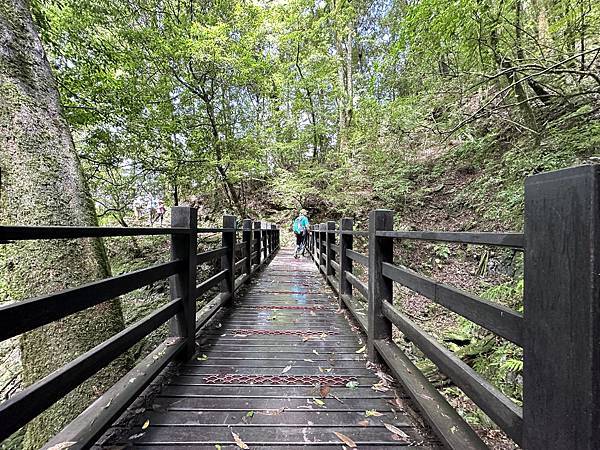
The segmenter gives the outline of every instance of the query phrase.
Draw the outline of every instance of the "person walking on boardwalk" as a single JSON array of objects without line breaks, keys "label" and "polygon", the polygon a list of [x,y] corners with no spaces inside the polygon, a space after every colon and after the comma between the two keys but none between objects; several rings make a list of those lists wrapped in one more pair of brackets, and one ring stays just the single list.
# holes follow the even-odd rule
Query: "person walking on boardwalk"
[{"label": "person walking on boardwalk", "polygon": [[296,249],[294,254],[294,258],[299,258],[300,252],[304,257],[305,251],[305,244],[308,233],[309,225],[309,221],[305,214],[307,214],[306,210],[302,209],[297,216],[294,221],[293,226],[293,231],[296,237]]}]

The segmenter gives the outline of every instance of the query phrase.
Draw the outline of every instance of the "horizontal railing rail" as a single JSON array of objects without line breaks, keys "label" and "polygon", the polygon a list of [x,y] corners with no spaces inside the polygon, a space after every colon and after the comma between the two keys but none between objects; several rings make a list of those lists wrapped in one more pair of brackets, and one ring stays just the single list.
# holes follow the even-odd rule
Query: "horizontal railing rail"
[{"label": "horizontal railing rail", "polygon": [[[600,434],[593,424],[600,423],[600,384],[596,369],[599,361],[596,343],[600,341],[600,309],[598,305],[600,291],[600,165],[580,167],[528,177],[525,191],[525,233],[414,231],[393,231],[393,211],[373,210],[369,216],[369,231],[354,231],[352,218],[341,219],[337,231],[335,221],[311,226],[308,244],[309,252],[324,277],[339,296],[340,308],[345,306],[367,336],[368,355],[371,360],[384,362],[408,393],[444,444],[453,449],[488,448],[392,339],[393,325],[430,360],[514,441],[525,449],[600,448]],[[394,262],[394,243],[399,240],[414,240],[503,247],[524,252],[525,293],[523,314],[455,287],[442,283]],[[454,353],[421,328],[393,302],[394,282],[413,291],[524,349],[523,384],[524,400],[522,408],[500,391]],[[353,249],[354,237],[366,237],[367,256]],[[353,269],[354,262],[367,269],[368,284]],[[353,291],[357,292],[368,301],[363,304]]]},{"label": "horizontal railing rail", "polygon": [[[161,326],[171,320],[172,335],[161,344],[48,443],[45,448],[65,442],[73,442],[69,449],[89,448],[97,439],[167,365],[177,359],[188,359],[195,353],[197,332],[234,296],[236,291],[261,267],[268,263],[279,247],[280,231],[273,225],[244,219],[242,228],[237,228],[234,216],[224,216],[222,228],[198,228],[196,209],[175,206],[172,210],[172,228],[61,227],[0,226],[0,243],[7,245],[18,241],[44,239],[65,239],[134,236],[171,236],[171,261],[39,297],[13,303],[0,308],[0,341],[14,337],[115,298],[132,291],[168,278],[171,285],[171,301],[137,322],[19,392],[0,404],[0,440],[8,437]],[[221,233],[223,245],[197,254],[197,236],[203,233]],[[219,270],[196,286],[197,267],[206,263],[217,263]],[[215,288],[220,291],[198,311],[197,300]],[[242,241],[236,244],[236,235],[242,231]],[[236,253],[253,256],[243,256],[236,262]],[[236,279],[235,272],[243,274]]]}]

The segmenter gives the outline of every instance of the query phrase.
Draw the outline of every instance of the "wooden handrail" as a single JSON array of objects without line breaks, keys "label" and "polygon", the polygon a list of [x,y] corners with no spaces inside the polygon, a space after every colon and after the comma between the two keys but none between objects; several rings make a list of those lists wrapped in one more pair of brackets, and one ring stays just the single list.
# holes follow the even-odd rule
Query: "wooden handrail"
[{"label": "wooden handrail", "polygon": [[[343,218],[338,229],[322,224],[310,228],[309,253],[327,280],[332,283],[329,267],[334,269],[339,278],[339,285],[335,287],[341,306],[347,307],[366,335],[370,360],[386,362],[441,439],[450,449],[485,448],[484,444],[410,361],[390,337],[392,323],[518,444],[527,449],[600,448],[600,435],[594,424],[600,423],[600,382],[596,370],[600,362],[597,347],[600,337],[600,309],[598,305],[600,292],[600,165],[579,167],[528,177],[525,191],[525,233],[398,231],[392,229],[393,212],[381,210],[370,212],[368,232],[353,230],[352,219]],[[449,242],[464,244],[508,247],[525,253],[525,274],[524,315],[511,309],[434,280],[393,262],[393,246],[396,239]],[[398,283],[510,341],[524,348],[524,405],[522,409],[393,306],[391,283]],[[339,263],[323,263],[323,254],[329,255],[334,237],[340,235]],[[367,236],[368,257],[352,249],[352,238]],[[365,285],[353,272],[352,261],[368,268],[369,281]],[[369,300],[366,317],[359,314],[360,297],[353,295],[353,288]]]},{"label": "wooden handrail", "polygon": [[[171,210],[172,226],[167,228],[67,227],[40,227],[0,226],[0,245],[23,240],[93,238],[113,236],[137,236],[160,235],[171,236],[171,261],[52,294],[0,307],[0,340],[10,338],[166,278],[172,283],[171,301],[131,326],[0,404],[0,440],[6,438],[108,364],[121,354],[170,319],[172,336],[141,362],[55,437],[62,442],[76,442],[72,448],[88,448],[118,416],[159,373],[168,364],[176,358],[189,358],[195,350],[197,334],[213,315],[232,298],[236,289],[249,280],[251,275],[269,262],[279,248],[280,230],[272,225],[244,220],[243,241],[236,245],[235,237],[238,230],[234,216],[225,216],[223,228],[197,228],[197,210],[187,207],[176,207]],[[222,247],[196,254],[198,233],[222,233]],[[220,259],[221,270],[196,286],[197,266]],[[198,312],[196,306],[197,298],[221,284],[220,292]],[[241,249],[246,255],[236,263],[235,251]],[[234,280],[235,268],[244,268],[242,276]],[[140,374],[139,378],[130,376],[133,372]]]}]

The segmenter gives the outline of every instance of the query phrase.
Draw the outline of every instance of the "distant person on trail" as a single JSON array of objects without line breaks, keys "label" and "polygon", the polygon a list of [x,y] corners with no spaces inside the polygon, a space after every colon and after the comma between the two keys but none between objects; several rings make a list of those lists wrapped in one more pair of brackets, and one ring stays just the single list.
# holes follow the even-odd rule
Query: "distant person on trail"
[{"label": "distant person on trail", "polygon": [[293,231],[296,237],[296,249],[294,254],[294,258],[299,258],[300,252],[304,257],[305,251],[305,247],[306,239],[308,235],[309,221],[305,214],[307,214],[306,210],[302,209],[297,216],[294,221],[293,226]]},{"label": "distant person on trail", "polygon": [[164,226],[163,225],[164,213],[165,215],[166,209],[163,200],[159,200],[157,209],[156,210],[156,220],[160,220],[160,227]]},{"label": "distant person on trail", "polygon": [[138,196],[134,199],[133,206],[136,217],[138,220],[142,218],[143,213],[143,209],[144,203],[143,198],[142,198]]},{"label": "distant person on trail", "polygon": [[148,212],[149,225],[152,227],[156,217],[156,202],[152,195],[149,195],[147,199],[147,206],[146,208]]}]

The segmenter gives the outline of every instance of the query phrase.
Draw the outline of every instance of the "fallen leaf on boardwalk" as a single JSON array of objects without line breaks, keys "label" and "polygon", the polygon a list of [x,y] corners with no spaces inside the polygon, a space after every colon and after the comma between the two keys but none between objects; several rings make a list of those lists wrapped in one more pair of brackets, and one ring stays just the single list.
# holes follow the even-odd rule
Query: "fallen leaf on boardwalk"
[{"label": "fallen leaf on boardwalk", "polygon": [[313,397],[313,402],[317,405],[322,407],[326,405],[325,404],[322,400],[314,398]]},{"label": "fallen leaf on boardwalk", "polygon": [[311,359],[303,359],[303,361],[307,362],[311,362],[311,363],[315,361]]},{"label": "fallen leaf on boardwalk", "polygon": [[346,387],[350,389],[354,390],[358,388],[359,384],[357,381],[348,381],[350,382],[346,383]]},{"label": "fallen leaf on boardwalk", "polygon": [[208,359],[207,355],[203,354],[201,357],[197,357],[197,360],[200,361],[206,361]]},{"label": "fallen leaf on boardwalk", "polygon": [[293,366],[289,365],[287,366],[283,369],[281,373],[285,373],[289,371],[289,369],[290,371],[292,367]]},{"label": "fallen leaf on boardwalk", "polygon": [[102,408],[104,409],[108,408],[111,404],[112,403],[112,399],[108,400],[110,401]]},{"label": "fallen leaf on boardwalk", "polygon": [[310,336],[303,336],[302,341],[305,342],[309,340],[310,340]]},{"label": "fallen leaf on boardwalk", "polygon": [[242,449],[249,450],[249,446],[242,441],[239,435],[232,430],[231,433],[237,446]]},{"label": "fallen leaf on boardwalk", "polygon": [[262,415],[273,416],[278,415],[285,411],[285,408],[283,407],[278,409],[272,410],[258,411],[255,413]]},{"label": "fallen leaf on boardwalk", "polygon": [[215,449],[218,450],[222,450],[222,446],[219,444],[215,444]]},{"label": "fallen leaf on boardwalk", "polygon": [[313,351],[312,351],[315,355],[319,355],[318,351],[313,349]]},{"label": "fallen leaf on boardwalk", "polygon": [[311,309],[310,314],[312,316],[316,316],[316,315],[315,311],[312,311]]},{"label": "fallen leaf on boardwalk", "polygon": [[364,346],[362,347],[355,352],[356,353],[364,353],[366,349],[366,346]]},{"label": "fallen leaf on boardwalk", "polygon": [[251,410],[246,413],[246,417],[251,418],[253,417],[254,413],[255,412]]},{"label": "fallen leaf on boardwalk", "polygon": [[340,314],[343,313],[343,309],[342,308],[338,308],[335,312],[336,314]]},{"label": "fallen leaf on boardwalk", "polygon": [[332,398],[333,397],[336,400],[342,404],[344,404],[344,402],[338,397],[332,394],[330,394]]},{"label": "fallen leaf on boardwalk", "polygon": [[405,439],[410,439],[409,435],[404,432],[398,428],[392,425],[385,423],[384,424],[384,425],[389,431],[398,436]]},{"label": "fallen leaf on boardwalk", "polygon": [[366,410],[365,412],[365,416],[368,417],[379,417],[385,415],[373,409],[370,410]]},{"label": "fallen leaf on boardwalk", "polygon": [[364,420],[360,421],[356,424],[362,427],[368,427],[370,423],[369,420]]},{"label": "fallen leaf on boardwalk", "polygon": [[350,448],[357,448],[356,443],[351,439],[347,436],[341,433],[334,431],[333,433],[346,445]]},{"label": "fallen leaf on boardwalk", "polygon": [[76,441],[67,441],[60,443],[53,446],[48,449],[49,450],[60,450],[67,449],[72,446],[76,444]]},{"label": "fallen leaf on boardwalk", "polygon": [[245,334],[235,334],[234,337],[247,337],[247,335]]},{"label": "fallen leaf on boardwalk", "polygon": [[328,395],[330,391],[330,386],[326,384],[325,384],[320,387],[320,394],[322,398],[326,398]]},{"label": "fallen leaf on boardwalk", "polygon": [[380,382],[377,383],[372,385],[372,389],[378,392],[386,392],[390,390],[390,388],[380,381]]},{"label": "fallen leaf on boardwalk", "polygon": [[146,420],[142,426],[142,428],[140,429],[144,430],[149,427],[150,421],[148,420]]},{"label": "fallen leaf on boardwalk", "polygon": [[127,439],[132,440],[142,437],[145,433],[142,432],[142,433],[132,435]]}]

